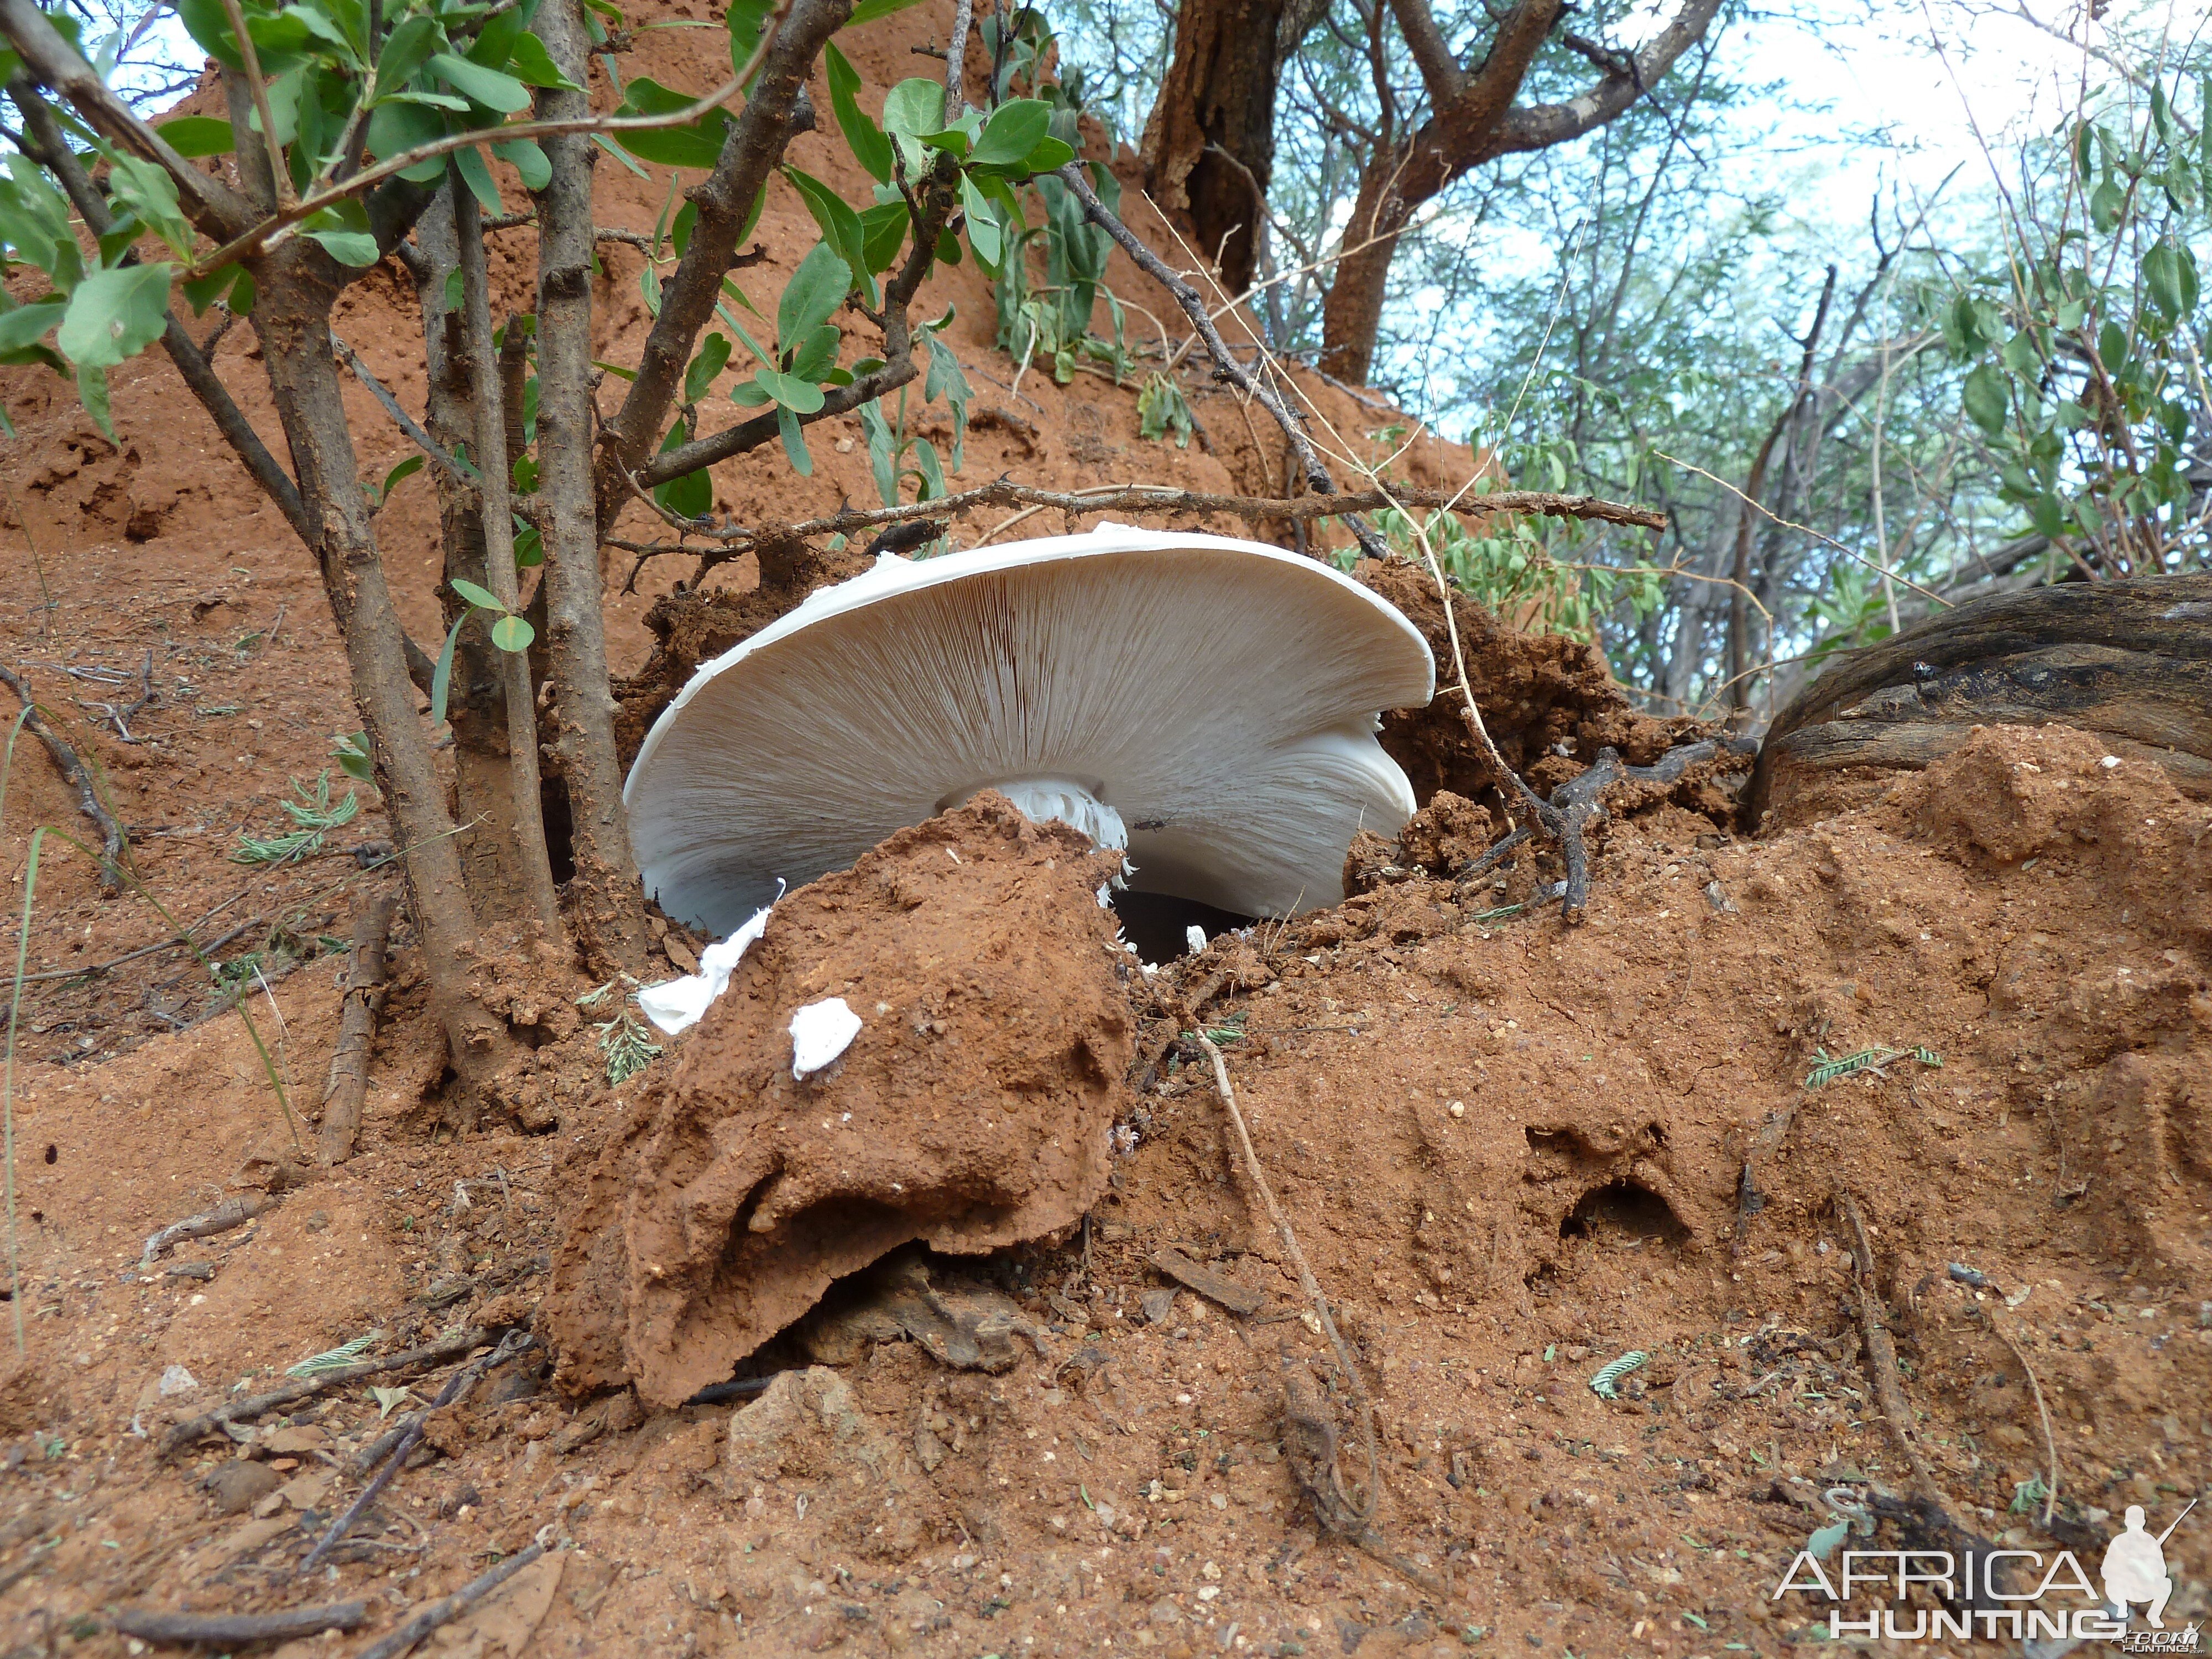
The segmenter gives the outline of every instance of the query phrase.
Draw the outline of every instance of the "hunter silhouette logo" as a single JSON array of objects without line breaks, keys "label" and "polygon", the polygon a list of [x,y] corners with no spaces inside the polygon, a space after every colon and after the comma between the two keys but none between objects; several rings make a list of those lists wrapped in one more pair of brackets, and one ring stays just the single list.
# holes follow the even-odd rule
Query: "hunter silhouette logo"
[{"label": "hunter silhouette logo", "polygon": [[[1952,1639],[2106,1641],[2129,1653],[2200,1655],[2203,1634],[2194,1623],[2169,1631],[2163,1618],[2178,1577],[2164,1552],[2167,1541],[2197,1504],[2193,1499],[2160,1534],[2148,1532],[2145,1509],[2130,1505],[2100,1562],[2102,1595],[2073,1553],[2005,1548],[1960,1554],[1930,1550],[1843,1550],[1835,1579],[1814,1553],[1800,1550],[1770,1599],[1778,1601],[1789,1594],[1817,1595],[1827,1603],[1828,1635],[1902,1642]],[[1907,1604],[1912,1585],[1930,1591],[1942,1605],[1932,1608]],[[2130,1631],[2131,1615],[2140,1607],[2149,1629]],[[1859,1595],[1869,1599],[1863,1607],[1850,1606]]]},{"label": "hunter silhouette logo", "polygon": [[2162,1546],[2197,1503],[2194,1498],[2172,1523],[2154,1539],[2146,1530],[2146,1511],[2140,1506],[2129,1506],[2124,1512],[2124,1529],[2112,1539],[2103,1559],[2101,1572],[2107,1603],[2123,1618],[2134,1602],[2148,1603],[2147,1620],[2154,1631],[2165,1629],[2162,1615],[2173,1588],[2173,1579],[2167,1572]]}]

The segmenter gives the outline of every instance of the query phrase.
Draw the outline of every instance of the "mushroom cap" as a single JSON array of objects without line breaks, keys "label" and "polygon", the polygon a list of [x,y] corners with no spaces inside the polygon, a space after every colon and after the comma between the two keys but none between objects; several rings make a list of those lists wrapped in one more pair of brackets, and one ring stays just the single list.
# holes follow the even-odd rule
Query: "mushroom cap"
[{"label": "mushroom cap", "polygon": [[830,587],[701,668],[649,732],[624,787],[631,837],[647,889],[672,917],[720,934],[774,898],[779,879],[796,885],[852,862],[886,836],[995,785],[1042,780],[1091,795],[1127,824],[1132,885],[1254,915],[1284,915],[1340,900],[1342,859],[1358,828],[1392,835],[1415,810],[1408,780],[1374,739],[1379,710],[1424,705],[1434,692],[1434,660],[1419,631],[1388,602],[1323,564],[1261,543],[1106,525],[1087,533],[985,547],[919,562],[886,555],[871,572]]}]

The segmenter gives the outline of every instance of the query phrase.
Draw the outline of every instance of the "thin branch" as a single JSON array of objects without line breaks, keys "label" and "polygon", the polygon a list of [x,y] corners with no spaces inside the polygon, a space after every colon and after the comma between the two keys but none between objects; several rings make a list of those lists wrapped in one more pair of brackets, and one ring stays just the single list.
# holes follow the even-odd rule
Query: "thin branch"
[{"label": "thin branch", "polygon": [[255,112],[262,126],[262,137],[278,207],[288,210],[295,204],[296,198],[277,135],[256,46],[247,27],[240,0],[221,0],[242,62]]},{"label": "thin branch", "polygon": [[368,368],[356,352],[332,331],[330,337],[334,352],[383,407],[404,433],[434,466],[465,489],[474,490],[477,479],[465,471],[405,410],[394,396]]},{"label": "thin branch", "polygon": [[[230,319],[228,313],[204,349],[196,345],[172,309],[166,320],[162,344],[188,388],[214,420],[221,434],[258,485],[277,507],[304,544],[314,544],[309,521],[296,487],[247,421],[212,368],[214,350]],[[8,88],[23,117],[26,131],[25,153],[53,173],[94,237],[107,235],[115,223],[106,202],[66,141],[51,106],[33,89],[25,77],[17,76]],[[126,262],[135,263],[135,253],[126,255]]]},{"label": "thin branch", "polygon": [[[1218,375],[1262,406],[1282,430],[1297,454],[1309,487],[1321,495],[1336,495],[1337,489],[1297,414],[1287,405],[1274,387],[1241,364],[1222,338],[1202,297],[1101,202],[1079,162],[1070,162],[1058,173],[1091,222],[1103,228],[1142,270],[1168,290],[1205,342]],[[1388,550],[1379,536],[1360,519],[1346,520],[1364,549],[1375,557],[1385,556]]]},{"label": "thin branch", "polygon": [[[690,105],[662,114],[635,117],[592,116],[507,124],[449,136],[398,153],[250,227],[195,264],[190,275],[203,275],[258,252],[283,238],[296,224],[324,208],[421,165],[470,147],[569,135],[664,130],[696,122],[737,95],[757,71],[776,35],[770,27],[748,61],[732,79]],[[0,31],[16,40],[12,18],[19,9],[30,9],[30,0],[0,0]],[[162,143],[162,155],[150,155],[173,172],[206,180]],[[773,26],[787,13],[793,0],[784,0],[768,21]]]},{"label": "thin branch", "polygon": [[123,861],[127,856],[127,838],[121,826],[101,801],[90,773],[73,748],[46,723],[26,683],[3,665],[0,665],[0,682],[15,693],[24,708],[23,726],[44,745],[65,781],[77,790],[81,811],[99,829],[103,848],[99,884],[103,892],[112,896],[120,885]]}]

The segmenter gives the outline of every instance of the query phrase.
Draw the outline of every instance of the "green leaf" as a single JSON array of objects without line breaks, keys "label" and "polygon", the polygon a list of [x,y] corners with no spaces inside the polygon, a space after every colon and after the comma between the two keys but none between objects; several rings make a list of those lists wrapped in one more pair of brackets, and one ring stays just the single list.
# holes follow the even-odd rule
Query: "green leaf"
[{"label": "green leaf", "polygon": [[520,615],[509,613],[501,616],[492,626],[491,637],[495,647],[508,653],[519,653],[526,651],[534,638],[534,629],[530,623]]},{"label": "green leaf", "polygon": [[991,207],[972,179],[963,173],[960,180],[960,196],[966,219],[967,239],[987,274],[995,276],[1004,252],[1004,234]]},{"label": "green leaf", "polygon": [[2154,307],[2170,321],[2176,321],[2194,313],[2198,290],[2198,276],[2192,254],[2186,246],[2177,245],[2170,236],[2162,236],[2144,256],[2142,270],[2147,292]]},{"label": "green leaf", "polygon": [[781,171],[799,193],[822,231],[825,241],[843,258],[851,274],[850,286],[862,289],[872,306],[878,301],[878,291],[872,273],[866,267],[866,237],[858,213],[828,185],[787,164]]},{"label": "green leaf", "polygon": [[687,201],[675,216],[669,230],[670,240],[679,259],[686,253],[696,224],[697,207],[696,202]]},{"label": "green leaf", "polygon": [[493,154],[514,167],[525,188],[533,193],[543,190],[550,183],[551,173],[549,158],[535,140],[522,139],[493,144]]},{"label": "green leaf", "polygon": [[778,306],[776,323],[778,345],[786,349],[808,337],[833,315],[844,301],[851,285],[849,268],[842,257],[826,242],[818,243],[809,252],[785,288]]},{"label": "green leaf", "polygon": [[906,173],[912,177],[927,170],[928,161],[919,141],[919,135],[937,131],[944,125],[945,88],[936,81],[916,77],[902,82],[886,94],[883,126],[896,146]]},{"label": "green leaf", "polygon": [[750,379],[732,388],[730,396],[732,402],[747,408],[763,408],[775,401],[771,394],[759,385],[757,379]]},{"label": "green leaf", "polygon": [[940,330],[925,329],[931,362],[924,389],[926,399],[944,398],[951,410],[954,419],[951,463],[956,473],[963,468],[964,438],[968,422],[968,406],[973,392],[956,355],[944,343]]},{"label": "green leaf", "polygon": [[380,99],[397,94],[440,47],[444,35],[439,25],[431,16],[417,12],[407,17],[391,31],[379,53],[373,90],[374,98]]},{"label": "green leaf", "polygon": [[464,611],[453,623],[434,670],[430,695],[429,715],[434,727],[447,721],[451,676],[459,634],[473,611]]},{"label": "green leaf", "polygon": [[2108,174],[2092,192],[2089,201],[2090,216],[2095,228],[2100,232],[2109,232],[2117,225],[2124,210],[2126,199],[2125,191],[2113,176]]},{"label": "green leaf", "polygon": [[[612,136],[622,147],[641,159],[659,166],[712,171],[718,162],[725,142],[722,118],[718,111],[708,118],[708,124],[653,130],[617,132]],[[623,113],[640,112],[629,109]]]},{"label": "green leaf", "polygon": [[916,3],[919,0],[860,0],[847,22],[846,27],[859,27],[902,11]]},{"label": "green leaf", "polygon": [[179,155],[189,160],[228,154],[235,147],[232,128],[228,121],[204,116],[182,116],[161,123],[156,130]]},{"label": "green leaf", "polygon": [[112,424],[109,387],[105,368],[89,364],[80,364],[76,366],[76,380],[81,401],[103,434],[112,442],[116,442],[116,434]]},{"label": "green leaf", "polygon": [[1060,138],[1048,136],[1039,143],[1021,162],[1018,171],[1031,175],[1051,173],[1074,159],[1076,152],[1073,147]]},{"label": "green leaf", "polygon": [[817,385],[789,374],[772,369],[761,369],[754,379],[783,409],[799,414],[810,414],[818,411],[824,404],[824,394]]},{"label": "green leaf", "polygon": [[775,10],[775,0],[730,0],[726,17],[732,70],[743,70],[757,46],[760,33]]},{"label": "green leaf", "polygon": [[1052,109],[1042,100],[1018,98],[1001,104],[991,115],[969,157],[975,166],[1009,167],[1020,164],[1048,135]]},{"label": "green leaf", "polygon": [[917,499],[922,501],[941,498],[948,493],[939,459],[933,444],[925,439],[917,439],[914,452],[916,469],[921,479]]},{"label": "green leaf", "polygon": [[817,382],[824,379],[834,368],[837,351],[842,340],[842,331],[833,325],[825,325],[817,329],[800,343],[795,352],[788,372],[793,377],[804,381]]},{"label": "green leaf", "polygon": [[428,67],[453,88],[473,101],[502,113],[514,113],[529,107],[531,100],[528,89],[515,77],[448,52],[436,52],[428,58]]},{"label": "green leaf", "polygon": [[84,278],[72,291],[55,341],[59,350],[80,368],[111,366],[137,354],[160,337],[167,323],[168,292],[173,267],[166,261],[100,270]]},{"label": "green leaf", "polygon": [[824,59],[834,115],[854,155],[866,171],[879,182],[889,182],[892,177],[893,155],[890,142],[881,128],[860,108],[856,95],[861,85],[860,76],[833,41],[824,46]]},{"label": "green leaf", "polygon": [[531,87],[556,90],[583,90],[566,77],[550,58],[543,42],[535,34],[526,31],[516,39],[507,64],[507,72]]},{"label": "green leaf", "polygon": [[889,507],[898,505],[896,455],[894,440],[879,399],[861,405],[860,419],[868,446],[872,470],[883,506]]},{"label": "green leaf", "polygon": [[867,209],[860,214],[864,235],[864,258],[871,272],[882,273],[896,263],[910,224],[910,213],[902,201],[895,201]]},{"label": "green leaf", "polygon": [[397,484],[422,469],[425,464],[423,457],[418,453],[409,457],[395,465],[386,476],[380,490],[380,501],[387,500]]},{"label": "green leaf", "polygon": [[65,301],[53,300],[21,306],[0,315],[0,354],[13,353],[37,343],[60,323],[68,306]]},{"label": "green leaf", "polygon": [[732,349],[730,340],[720,332],[709,332],[686,370],[682,402],[694,404],[705,395],[728,362]]},{"label": "green leaf", "polygon": [[448,585],[471,605],[505,615],[507,607],[486,588],[465,579],[451,578]]},{"label": "green leaf", "polygon": [[1963,389],[1963,403],[1966,414],[1988,436],[1996,437],[2004,430],[2008,410],[2009,394],[2005,378],[1994,364],[1985,362],[1978,366],[1966,378]]},{"label": "green leaf", "polygon": [[779,435],[787,457],[795,471],[803,477],[811,477],[814,466],[798,416],[787,406],[780,406],[777,414]]},{"label": "green leaf", "polygon": [[486,214],[495,216],[504,213],[504,204],[480,148],[471,145],[453,152],[451,157],[461,177]]},{"label": "green leaf", "polygon": [[367,233],[343,230],[311,230],[301,233],[310,240],[316,241],[337,261],[350,267],[363,269],[375,265],[381,256],[375,237]]}]

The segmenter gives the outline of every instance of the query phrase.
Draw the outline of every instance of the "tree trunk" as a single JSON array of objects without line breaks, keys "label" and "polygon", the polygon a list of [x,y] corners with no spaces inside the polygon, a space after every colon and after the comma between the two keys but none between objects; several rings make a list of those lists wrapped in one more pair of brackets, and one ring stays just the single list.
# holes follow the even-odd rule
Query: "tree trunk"
[{"label": "tree trunk", "polygon": [[1352,386],[1367,383],[1386,296],[1389,271],[1399,238],[1415,205],[1398,188],[1404,170],[1402,156],[1389,151],[1364,167],[1344,240],[1350,251],[1337,264],[1334,279],[1324,301],[1322,371]]},{"label": "tree trunk", "polygon": [[[551,179],[537,198],[540,219],[538,291],[539,428],[547,647],[554,696],[554,746],[568,800],[574,872],[568,890],[575,939],[594,973],[642,972],[647,945],[641,882],[628,836],[601,616],[602,588],[592,471],[591,406],[592,140],[578,134],[545,139]],[[586,83],[587,44],[579,0],[548,0],[537,15],[536,27],[555,64],[578,85]],[[589,114],[586,94],[545,90],[537,96],[540,119],[573,118]]]},{"label": "tree trunk", "polygon": [[[513,831],[518,814],[513,795],[503,670],[483,629],[466,629],[458,644],[448,696],[458,799],[455,819],[467,827],[456,837],[473,902],[480,915],[514,918],[527,915],[530,901]],[[416,227],[416,278],[423,326],[428,390],[423,425],[448,454],[476,448],[468,382],[469,362],[461,313],[446,308],[447,278],[459,270],[459,257],[450,197],[442,188]],[[450,585],[457,578],[489,586],[483,522],[476,492],[441,469],[434,469],[444,556],[441,597],[442,624],[449,629],[466,608]]]},{"label": "tree trunk", "polygon": [[1146,127],[1140,152],[1148,192],[1164,210],[1187,225],[1200,258],[1218,262],[1223,286],[1233,295],[1247,292],[1255,279],[1262,245],[1273,149],[1274,108],[1278,83],[1277,36],[1284,23],[1285,0],[1181,0],[1173,57]]},{"label": "tree trunk", "polygon": [[301,268],[328,256],[300,240],[257,262],[258,301],[252,313],[302,499],[315,533],[313,551],[347,653],[353,695],[374,742],[377,781],[403,860],[412,914],[423,951],[433,1010],[447,1035],[451,1062],[474,1105],[513,1052],[508,1030],[468,994],[477,927],[440,781],[415,703],[416,690],[407,672],[404,631],[386,582],[362,495],[329,331],[329,310],[339,288]]}]

